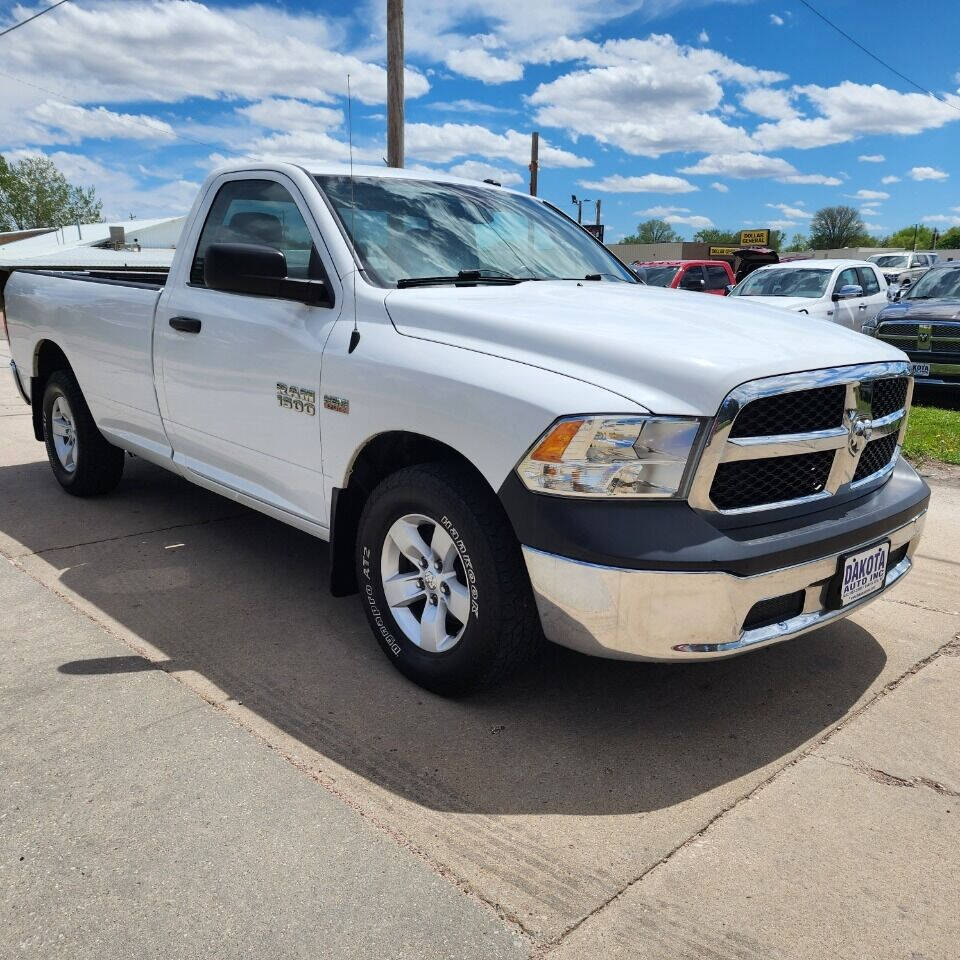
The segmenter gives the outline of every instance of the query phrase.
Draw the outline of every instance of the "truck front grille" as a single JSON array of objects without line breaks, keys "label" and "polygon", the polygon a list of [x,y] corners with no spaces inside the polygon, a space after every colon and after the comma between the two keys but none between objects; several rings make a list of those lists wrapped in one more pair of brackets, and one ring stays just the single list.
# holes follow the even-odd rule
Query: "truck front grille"
[{"label": "truck front grille", "polygon": [[689,501],[697,508],[727,513],[767,510],[841,494],[862,483],[880,482],[890,474],[898,457],[912,391],[909,363],[895,362],[828,369],[752,382],[735,389],[722,405],[693,482]]},{"label": "truck front grille", "polygon": [[856,483],[869,477],[882,470],[889,464],[897,449],[897,436],[893,434],[871,441],[866,446],[861,455],[854,474],[853,482]]},{"label": "truck front grille", "polygon": [[712,500],[720,510],[728,511],[808,497],[824,490],[835,457],[831,450],[816,453],[770,458],[726,462],[719,465],[711,489]]},{"label": "truck front grille", "polygon": [[768,436],[810,432],[830,428],[842,422],[846,390],[842,383],[834,386],[775,395],[754,400],[746,405],[735,421],[730,436],[734,438]]}]

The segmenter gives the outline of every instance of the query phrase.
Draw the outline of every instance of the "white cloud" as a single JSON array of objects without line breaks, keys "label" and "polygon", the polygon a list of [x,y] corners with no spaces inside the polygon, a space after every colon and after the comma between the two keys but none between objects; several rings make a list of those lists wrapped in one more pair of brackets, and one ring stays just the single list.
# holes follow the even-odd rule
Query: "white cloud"
[{"label": "white cloud", "polygon": [[723,193],[729,193],[729,186],[721,182],[711,182],[710,187],[718,192]]},{"label": "white cloud", "polygon": [[864,228],[874,233],[882,233],[886,232],[887,228],[883,225],[877,223],[869,222],[864,222]]},{"label": "white cloud", "polygon": [[941,215],[930,215],[922,217],[922,221],[926,223],[932,223],[952,226],[956,226],[960,225],[960,216]]},{"label": "white cloud", "polygon": [[810,116],[797,115],[762,124],[754,131],[753,139],[760,148],[768,150],[790,147],[806,149],[849,141],[866,134],[915,134],[942,126],[960,118],[960,95],[947,95],[947,104],[921,93],[902,93],[879,84],[867,85],[844,81],[834,87],[824,87],[814,84],[792,87],[790,93],[794,102],[803,97],[814,114]]},{"label": "white cloud", "polygon": [[715,224],[708,217],[700,215],[681,215],[674,214],[663,217],[667,222],[673,225],[686,225],[698,230],[715,227]]},{"label": "white cloud", "polygon": [[908,171],[908,175],[915,181],[938,180],[944,180],[948,178],[949,174],[937,168],[926,166],[915,166]]},{"label": "white cloud", "polygon": [[580,181],[581,185],[587,189],[599,191],[633,193],[641,192],[664,193],[685,193],[697,191],[699,188],[685,179],[678,177],[651,173],[640,176],[632,176],[612,175],[596,181]]},{"label": "white cloud", "polygon": [[29,118],[46,128],[47,138],[41,132],[30,140],[35,143],[78,143],[85,138],[100,139],[129,139],[167,141],[174,139],[174,131],[170,124],[147,115],[118,113],[103,107],[89,108],[51,100],[47,100],[30,110]]},{"label": "white cloud", "polygon": [[468,179],[482,181],[488,179],[494,180],[505,186],[512,186],[519,185],[525,182],[523,177],[517,173],[477,161],[467,160],[448,168],[450,173]]},{"label": "white cloud", "polygon": [[523,76],[523,64],[508,58],[498,58],[481,48],[474,48],[450,50],[444,61],[449,68],[465,76],[479,80],[486,84],[496,84],[520,80]]},{"label": "white cloud", "polygon": [[[490,158],[506,159],[525,166],[529,163],[530,135],[511,129],[502,134],[498,134],[481,125],[449,123],[434,125],[423,123],[409,123],[405,131],[405,144],[407,156],[428,162],[447,163],[459,157],[474,155]],[[542,167],[575,168],[592,166],[592,161],[566,150],[554,147],[546,139],[541,137],[539,147],[539,160]]]},{"label": "white cloud", "polygon": [[272,130],[285,130],[293,128],[298,130],[323,131],[339,128],[344,120],[342,110],[311,104],[294,98],[267,98],[238,109],[236,112],[254,123]]},{"label": "white cloud", "polygon": [[889,175],[883,177],[881,181],[883,184],[887,185],[899,182],[901,178],[897,176],[893,175]]},{"label": "white cloud", "polygon": [[690,209],[685,207],[657,205],[646,209],[635,211],[634,215],[651,217],[664,218],[673,215],[685,213],[690,213]]},{"label": "white cloud", "polygon": [[799,222],[786,219],[775,219],[767,222],[765,225],[771,229],[782,230],[788,230],[800,226]]},{"label": "white cloud", "polygon": [[[18,32],[17,42],[5,45],[3,70],[44,87],[53,84],[85,102],[123,103],[137,101],[178,102],[191,97],[260,99],[293,91],[305,99],[327,101],[346,93],[346,75],[350,73],[353,96],[364,103],[383,103],[386,93],[386,71],[381,65],[341,51],[346,47],[343,25],[314,11],[298,14],[257,4],[216,7],[197,2],[152,2],[148,0],[92,0],[83,4],[65,4],[31,24],[29,29]],[[406,70],[405,87],[407,98],[422,96],[430,88],[426,78],[415,70]]]},{"label": "white cloud", "polygon": [[797,116],[797,111],[792,102],[792,95],[790,91],[776,88],[764,87],[755,87],[744,93],[740,98],[741,105],[746,109],[760,116],[777,120],[789,119]]},{"label": "white cloud", "polygon": [[430,108],[442,112],[494,114],[515,114],[517,110],[497,106],[471,99],[460,99],[452,101],[435,101],[424,105]]},{"label": "white cloud", "polygon": [[708,32],[702,29],[698,35],[698,42],[702,44],[706,44],[710,42],[710,38]]},{"label": "white cloud", "polygon": [[783,26],[785,22],[784,19],[776,14],[770,14],[770,21],[771,25],[778,26]]},{"label": "white cloud", "polygon": [[869,201],[871,200],[876,201],[889,199],[890,194],[885,192],[866,189],[860,189],[854,195],[849,195],[851,198]]},{"label": "white cloud", "polygon": [[721,80],[746,85],[776,82],[783,75],[740,64],[714,51],[678,45],[670,36],[654,36],[645,39],[611,40],[599,45],[587,40],[559,42],[542,54],[544,59],[578,57],[590,65],[590,69],[577,69],[538,86],[528,100],[536,109],[535,122],[568,130],[574,136],[587,135],[636,155],[654,157],[673,151],[727,151],[748,148],[751,139],[743,128],[730,125],[714,112],[723,106],[724,90]]},{"label": "white cloud", "polygon": [[812,213],[806,210],[801,207],[783,203],[773,204],[775,203],[766,203],[767,208],[778,209],[786,217],[793,219],[805,220],[812,218]]},{"label": "white cloud", "polygon": [[858,157],[859,162],[874,163],[881,163],[885,162],[886,157],[882,154],[863,154]]},{"label": "white cloud", "polygon": [[701,158],[696,164],[679,169],[680,173],[696,175],[719,175],[739,179],[775,178],[781,182],[795,184],[807,184],[838,185],[842,182],[838,178],[817,174],[801,174],[785,159],[749,152],[737,152],[739,153],[713,154]]}]

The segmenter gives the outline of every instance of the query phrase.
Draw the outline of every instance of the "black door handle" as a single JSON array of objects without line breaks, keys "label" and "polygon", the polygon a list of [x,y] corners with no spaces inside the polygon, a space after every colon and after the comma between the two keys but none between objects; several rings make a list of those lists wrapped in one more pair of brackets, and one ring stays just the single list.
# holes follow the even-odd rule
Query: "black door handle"
[{"label": "black door handle", "polygon": [[181,332],[197,334],[201,329],[201,320],[187,317],[173,317],[169,319],[169,324],[172,328]]}]

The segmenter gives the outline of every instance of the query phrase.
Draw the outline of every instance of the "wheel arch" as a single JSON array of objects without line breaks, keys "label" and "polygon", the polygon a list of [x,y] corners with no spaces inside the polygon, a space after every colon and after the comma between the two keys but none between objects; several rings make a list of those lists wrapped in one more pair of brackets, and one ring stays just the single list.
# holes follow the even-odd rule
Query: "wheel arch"
[{"label": "wheel arch", "polygon": [[360,517],[365,503],[371,492],[382,480],[401,469],[413,465],[438,462],[455,463],[466,468],[478,478],[495,498],[496,493],[481,472],[464,454],[447,444],[432,437],[411,431],[395,430],[374,435],[357,449],[349,467],[346,486],[333,489],[330,523],[330,588],[333,596],[345,596],[356,592],[355,550]]},{"label": "wheel arch", "polygon": [[52,340],[44,338],[38,341],[33,353],[31,384],[31,404],[32,420],[35,439],[41,443],[44,439],[43,412],[43,395],[48,378],[58,370],[68,370],[72,372],[72,366],[62,348]]}]

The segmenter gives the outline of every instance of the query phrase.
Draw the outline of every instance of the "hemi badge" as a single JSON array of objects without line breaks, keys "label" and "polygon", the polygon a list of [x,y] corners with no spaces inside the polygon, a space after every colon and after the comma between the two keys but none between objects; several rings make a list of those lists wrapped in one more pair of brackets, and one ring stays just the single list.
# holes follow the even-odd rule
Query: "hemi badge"
[{"label": "hemi badge", "polygon": [[349,414],[349,400],[345,398],[328,395],[324,395],[323,400],[324,408],[336,412],[345,414]]}]

